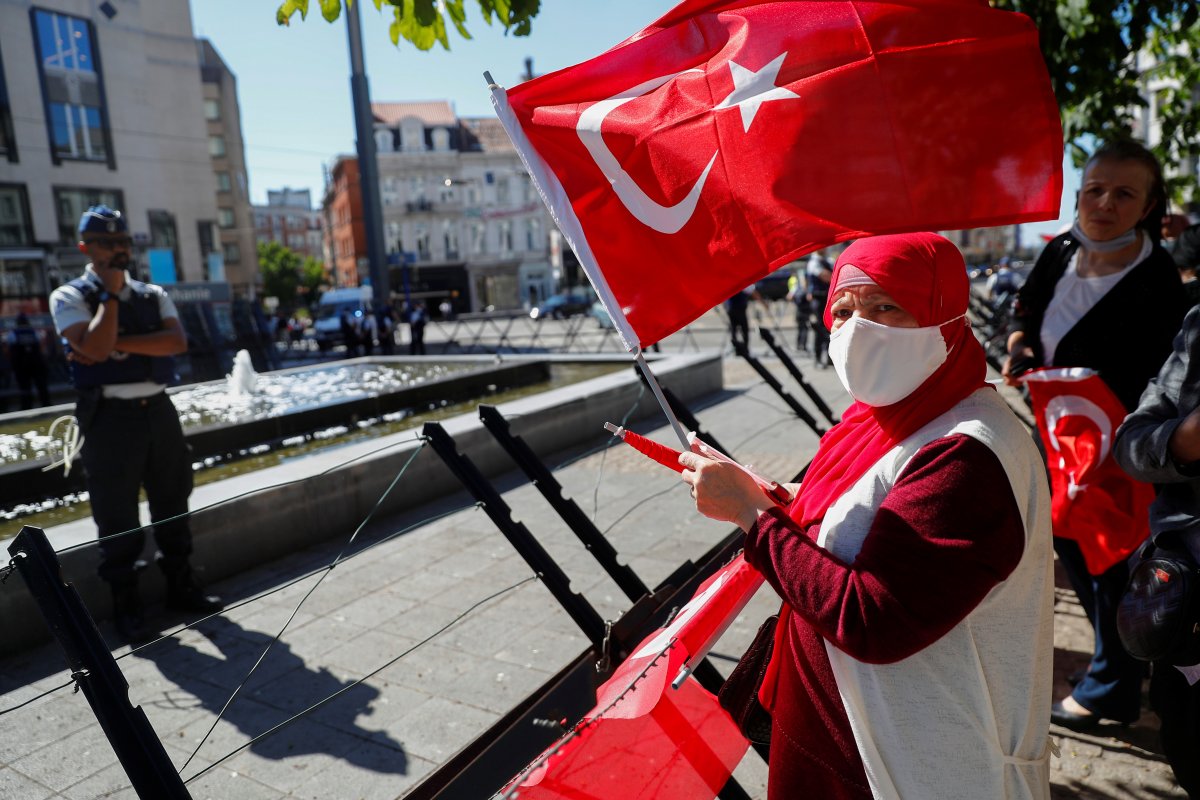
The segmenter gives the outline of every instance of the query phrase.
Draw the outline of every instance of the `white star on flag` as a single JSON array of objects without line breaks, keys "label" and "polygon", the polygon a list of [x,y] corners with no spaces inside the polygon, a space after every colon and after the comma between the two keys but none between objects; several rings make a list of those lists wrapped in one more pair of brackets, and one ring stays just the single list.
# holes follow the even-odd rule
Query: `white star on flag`
[{"label": "white star on flag", "polygon": [[747,132],[761,104],[773,100],[800,99],[799,95],[787,89],[775,85],[778,73],[787,54],[785,51],[756,72],[748,69],[730,60],[729,65],[735,89],[715,109],[729,108],[735,106],[739,108],[745,132]]}]

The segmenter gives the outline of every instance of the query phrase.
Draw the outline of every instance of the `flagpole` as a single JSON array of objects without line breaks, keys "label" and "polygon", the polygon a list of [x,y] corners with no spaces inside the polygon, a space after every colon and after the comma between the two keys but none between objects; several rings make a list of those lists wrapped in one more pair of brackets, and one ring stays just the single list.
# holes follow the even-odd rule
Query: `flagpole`
[{"label": "flagpole", "polygon": [[598,265],[576,214],[564,188],[529,140],[508,103],[505,89],[494,82],[489,72],[485,72],[484,77],[491,92],[493,106],[551,216],[576,256],[612,320],[617,332],[628,352],[635,352],[640,346],[640,342]]},{"label": "flagpole", "polygon": [[508,103],[504,88],[494,82],[490,72],[485,72],[484,77],[491,93],[494,108],[543,201],[568,244],[575,253],[584,271],[614,323],[617,332],[628,352],[634,353],[636,363],[685,450],[690,448],[686,433],[666,399],[657,380],[642,355],[639,338],[629,322],[596,261],[578,218],[564,188],[529,140]]},{"label": "flagpole", "polygon": [[646,362],[639,347],[635,355],[635,362],[650,387],[653,394],[663,410],[680,441],[685,451],[690,450],[690,444],[687,437],[687,433],[679,421],[669,403],[666,399],[656,378]]}]

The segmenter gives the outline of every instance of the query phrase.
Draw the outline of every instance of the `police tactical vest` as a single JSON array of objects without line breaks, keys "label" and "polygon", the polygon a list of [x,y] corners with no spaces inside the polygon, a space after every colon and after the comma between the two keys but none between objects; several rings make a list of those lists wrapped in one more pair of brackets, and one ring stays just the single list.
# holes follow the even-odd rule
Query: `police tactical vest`
[{"label": "police tactical vest", "polygon": [[[174,358],[170,356],[152,356],[114,352],[107,360],[86,366],[74,360],[70,361],[74,385],[78,389],[89,389],[105,385],[122,384],[150,381],[162,384],[170,384],[177,381]],[[157,296],[148,290],[147,284],[130,279],[127,284],[131,290],[129,299],[118,299],[118,336],[158,332],[164,328]],[[67,284],[80,291],[93,315],[98,310],[100,287],[84,276]]]}]

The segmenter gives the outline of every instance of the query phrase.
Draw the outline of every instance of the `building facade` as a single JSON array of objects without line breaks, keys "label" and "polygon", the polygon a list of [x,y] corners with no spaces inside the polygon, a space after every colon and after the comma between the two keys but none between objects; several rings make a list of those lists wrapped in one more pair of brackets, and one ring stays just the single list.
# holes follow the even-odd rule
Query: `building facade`
[{"label": "building facade", "polygon": [[227,280],[237,296],[253,296],[260,281],[255,246],[255,239],[237,90],[236,77],[209,40],[197,40],[208,150],[216,183],[217,224],[219,240],[215,248],[221,259],[210,258],[209,280]]},{"label": "building facade", "polygon": [[253,207],[256,243],[277,242],[303,256],[310,256],[322,262],[326,259],[323,250],[322,217],[321,211],[313,209],[310,189],[300,190],[286,188],[279,190],[268,190],[268,201],[266,205],[257,205]]},{"label": "building facade", "polygon": [[[498,121],[491,118],[458,118],[448,102],[373,103],[384,235],[392,294],[399,299],[422,300],[433,309],[448,300],[457,312],[524,308],[541,301],[559,287],[561,280],[550,263],[550,233],[555,228],[519,158]],[[357,278],[367,276],[365,236],[356,245],[346,215],[361,216],[361,200],[356,180],[349,179],[345,165],[356,161],[347,157],[336,162],[325,201],[339,285],[348,285],[349,263],[354,261]],[[353,197],[342,196],[353,183]]]},{"label": "building facade", "polygon": [[49,291],[80,274],[86,259],[75,247],[77,218],[90,205],[103,202],[123,210],[130,222],[139,274],[167,282],[205,280],[215,238],[217,189],[204,130],[204,100],[198,75],[200,69],[187,0],[164,0],[152,3],[96,3],[89,0],[40,0],[36,3],[15,1],[0,3],[0,316],[45,311]]},{"label": "building facade", "polygon": [[328,170],[323,208],[326,257],[325,263],[336,287],[352,287],[361,285],[360,277],[369,276],[365,225],[357,159],[349,156],[337,157]]}]

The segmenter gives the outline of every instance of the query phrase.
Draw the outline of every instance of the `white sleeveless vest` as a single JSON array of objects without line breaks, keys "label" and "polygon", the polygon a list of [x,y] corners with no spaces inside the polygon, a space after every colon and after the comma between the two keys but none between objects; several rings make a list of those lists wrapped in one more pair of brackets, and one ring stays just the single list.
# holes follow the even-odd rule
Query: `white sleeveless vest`
[{"label": "white sleeveless vest", "polygon": [[[1053,593],[1050,499],[1044,466],[1028,432],[994,390],[984,387],[892,449],[830,507],[822,524],[818,544],[852,565],[873,522],[876,510],[913,456],[926,444],[949,435],[965,434],[988,446],[1003,465],[1025,525],[1025,549],[1017,567],[958,625],[925,649],[894,664],[872,665],[858,661],[826,642],[831,665],[874,797],[910,800],[989,800],[993,798],[1045,800],[1049,797],[1049,713],[1052,689]],[[979,486],[980,493],[1009,490],[1008,486]]]}]

